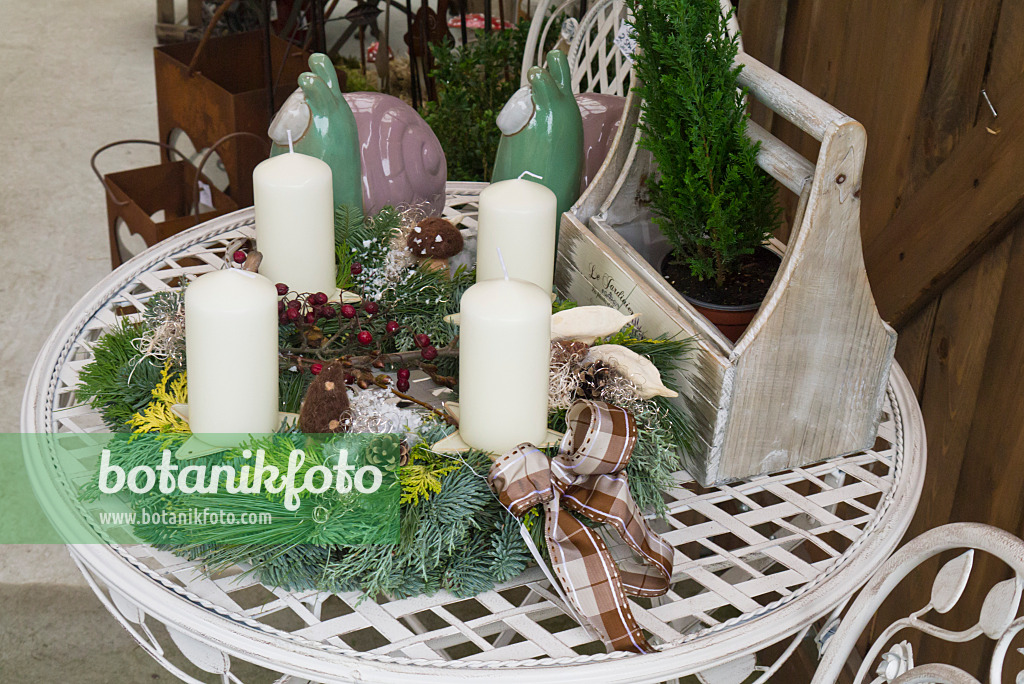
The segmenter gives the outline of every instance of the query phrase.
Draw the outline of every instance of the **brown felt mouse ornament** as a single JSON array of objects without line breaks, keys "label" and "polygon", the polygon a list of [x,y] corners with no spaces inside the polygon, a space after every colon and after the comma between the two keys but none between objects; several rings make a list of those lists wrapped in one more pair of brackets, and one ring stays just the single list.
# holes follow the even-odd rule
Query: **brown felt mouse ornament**
[{"label": "brown felt mouse ornament", "polygon": [[346,385],[344,381],[346,371],[340,362],[335,362],[325,367],[314,379],[308,388],[301,407],[299,418],[299,427],[304,433],[315,434],[338,433],[346,431],[346,420],[349,416],[350,406]]}]

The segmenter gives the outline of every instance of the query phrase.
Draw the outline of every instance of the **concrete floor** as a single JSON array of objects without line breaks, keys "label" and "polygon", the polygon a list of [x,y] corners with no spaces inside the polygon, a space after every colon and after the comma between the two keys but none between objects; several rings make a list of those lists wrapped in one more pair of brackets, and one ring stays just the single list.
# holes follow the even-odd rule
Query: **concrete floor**
[{"label": "concrete floor", "polygon": [[[51,329],[89,287],[109,272],[104,194],[88,165],[91,152],[106,142],[123,138],[156,138],[157,130],[151,49],[154,43],[154,0],[38,0],[34,2],[0,1],[0,117],[5,133],[0,151],[0,401],[0,431],[17,433],[23,388],[36,353]],[[70,684],[176,681],[145,654],[99,604],[62,546],[0,546],[0,680],[8,684],[66,682]],[[100,160],[105,171],[145,165],[158,161],[156,148],[125,147]]]},{"label": "concrete floor", "polygon": [[[18,432],[22,393],[33,360],[50,331],[83,294],[110,271],[104,193],[89,167],[89,155],[104,143],[123,138],[156,139],[157,129],[152,55],[156,3],[152,0],[0,0],[0,120],[4,131],[0,148],[0,413],[0,432]],[[4,684],[42,683],[91,684],[177,681],[147,656],[99,604],[62,546],[0,546],[0,681]],[[99,161],[103,172],[144,166],[158,161],[156,148],[132,146],[112,150]]]}]

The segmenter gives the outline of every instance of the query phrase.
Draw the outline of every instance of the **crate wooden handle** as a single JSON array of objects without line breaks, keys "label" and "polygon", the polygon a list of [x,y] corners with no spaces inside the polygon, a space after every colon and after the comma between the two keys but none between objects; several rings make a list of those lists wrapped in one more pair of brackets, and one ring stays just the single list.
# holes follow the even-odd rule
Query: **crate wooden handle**
[{"label": "crate wooden handle", "polygon": [[828,129],[829,124],[835,121],[851,119],[846,114],[744,52],[737,54],[736,63],[743,67],[738,77],[739,84],[744,86],[762,103],[819,141],[823,139]]}]

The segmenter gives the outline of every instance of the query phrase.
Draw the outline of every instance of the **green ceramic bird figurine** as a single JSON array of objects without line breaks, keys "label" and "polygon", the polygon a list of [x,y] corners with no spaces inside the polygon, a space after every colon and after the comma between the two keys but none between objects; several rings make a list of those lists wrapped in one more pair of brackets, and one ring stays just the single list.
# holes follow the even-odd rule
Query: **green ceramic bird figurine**
[{"label": "green ceramic bird figurine", "polygon": [[316,53],[309,58],[310,72],[302,73],[298,79],[299,88],[286,101],[272,121],[268,132],[273,142],[271,156],[289,152],[289,134],[295,152],[317,157],[328,163],[332,170],[335,207],[346,205],[363,211],[362,177],[359,136],[354,115],[342,93],[334,66],[324,53]]},{"label": "green ceramic bird figurine", "polygon": [[569,210],[579,197],[584,164],[583,129],[581,113],[571,89],[570,72],[566,55],[558,50],[552,50],[546,55],[547,69],[532,67],[528,73],[529,85],[522,88],[511,97],[497,117],[497,124],[502,133],[495,161],[492,182],[516,178],[524,178],[544,185],[553,191],[557,197],[559,222],[562,213]]}]

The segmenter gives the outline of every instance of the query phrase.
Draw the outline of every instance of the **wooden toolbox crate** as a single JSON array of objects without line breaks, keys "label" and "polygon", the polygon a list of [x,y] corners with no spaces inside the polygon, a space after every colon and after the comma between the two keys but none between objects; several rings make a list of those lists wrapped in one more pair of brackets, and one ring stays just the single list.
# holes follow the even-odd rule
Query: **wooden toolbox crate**
[{"label": "wooden toolbox crate", "polygon": [[799,198],[789,245],[774,244],[784,255],[776,278],[749,329],[733,344],[676,292],[652,265],[666,252],[643,198],[643,181],[656,171],[649,153],[637,147],[640,103],[633,92],[628,94],[623,121],[603,166],[572,211],[563,216],[559,240],[555,286],[559,294],[583,304],[600,303],[642,315],[638,322],[646,336],[695,337],[696,347],[688,373],[688,390],[674,401],[697,419],[698,445],[687,457],[688,471],[703,485],[723,483],[802,465],[869,448],[875,443],[897,333],[879,317],[865,272],[860,235],[860,194],[866,138],[864,128],[856,121],[742,52],[742,82],[754,97],[822,143],[815,166],[752,121],[747,132],[762,144],[758,164]]}]

